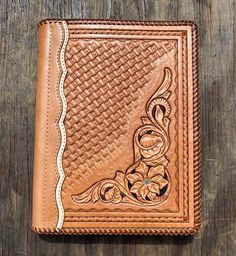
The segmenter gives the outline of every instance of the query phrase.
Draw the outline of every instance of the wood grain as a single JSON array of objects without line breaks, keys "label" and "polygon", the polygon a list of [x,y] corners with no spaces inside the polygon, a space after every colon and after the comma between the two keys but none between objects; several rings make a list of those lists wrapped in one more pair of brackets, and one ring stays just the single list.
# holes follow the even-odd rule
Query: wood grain
[{"label": "wood grain", "polygon": [[[17,0],[13,1],[1,0],[0,17],[1,24],[0,33],[1,37],[0,54],[0,151],[0,255],[20,256],[27,255],[82,255],[186,255],[211,255],[230,256],[235,254],[236,250],[236,131],[236,81],[235,26],[236,1],[232,0],[223,1],[217,0],[174,0],[106,0],[36,1]],[[193,237],[91,236],[78,236],[56,237],[39,236],[30,231],[31,220],[32,178],[33,162],[35,90],[37,46],[37,22],[45,17],[76,18],[96,18],[162,20],[186,19],[196,21],[200,29],[200,60],[202,155],[202,212],[203,225],[200,233]]]}]

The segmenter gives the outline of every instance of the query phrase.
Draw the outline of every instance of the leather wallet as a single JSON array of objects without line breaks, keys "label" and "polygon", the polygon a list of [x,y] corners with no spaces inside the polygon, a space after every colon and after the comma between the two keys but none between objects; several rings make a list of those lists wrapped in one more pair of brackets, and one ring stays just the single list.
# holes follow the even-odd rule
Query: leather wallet
[{"label": "leather wallet", "polygon": [[38,233],[53,234],[158,234],[183,235],[194,234],[200,227],[200,144],[199,119],[198,45],[198,29],[192,21],[149,21],[75,20],[44,20],[39,23],[38,63],[36,98],[35,149],[33,192],[33,218],[32,229]]}]

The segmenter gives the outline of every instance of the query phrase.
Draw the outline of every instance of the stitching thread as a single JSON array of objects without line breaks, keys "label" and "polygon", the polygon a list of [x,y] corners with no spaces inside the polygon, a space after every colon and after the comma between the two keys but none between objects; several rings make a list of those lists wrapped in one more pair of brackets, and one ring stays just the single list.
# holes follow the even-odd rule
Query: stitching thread
[{"label": "stitching thread", "polygon": [[[56,83],[58,86],[56,86],[56,90],[57,98],[60,99],[59,93],[59,83],[62,71],[61,72],[61,67],[59,61],[59,56],[60,50],[62,46],[63,42],[63,33],[61,25],[61,24],[59,21],[60,38],[59,46],[58,47],[56,57],[56,61],[59,72],[57,79],[57,83]],[[56,148],[59,148],[60,142],[60,134],[58,125],[56,125],[57,139],[57,143]],[[55,151],[54,166],[54,170],[56,170],[56,178],[58,181],[59,176],[57,170],[56,164],[57,160],[57,151]],[[57,210],[57,205],[55,201],[55,197],[53,197],[54,208],[56,212]],[[56,121],[58,124],[61,113],[59,112],[57,116]],[[55,216],[53,225],[55,226],[57,222],[57,216]],[[58,101],[59,103],[60,109],[62,109],[62,104],[60,100]],[[54,191],[56,191],[57,182],[55,182],[54,187]]]},{"label": "stitching thread", "polygon": [[50,69],[51,53],[52,29],[50,25],[49,26],[49,35],[50,33],[49,40],[48,59],[48,64],[47,83],[47,101],[46,120],[46,134],[45,153],[45,163],[44,180],[44,184],[43,203],[43,219],[42,224],[44,227],[45,223],[45,218],[46,200],[46,195],[47,181],[47,177],[48,159],[48,131],[49,113],[49,106],[50,92],[49,88],[50,80]]},{"label": "stitching thread", "polygon": [[[183,221],[183,217],[179,218],[181,217],[173,217],[169,218],[165,218],[167,222],[168,221],[171,219],[173,219],[179,222],[182,221]],[[177,95],[176,90],[177,92],[177,85],[175,90],[173,90],[173,94],[174,94],[176,99],[174,103],[175,107],[177,107],[176,103],[177,99]],[[177,58],[178,56],[176,51],[176,55],[175,53],[174,57],[176,61],[176,63],[178,62]],[[159,222],[159,218],[160,220],[161,218],[154,216],[152,217],[150,217],[157,220],[157,218]],[[93,210],[93,208],[91,208],[87,211]],[[113,39],[109,39],[110,42],[112,40],[113,42]],[[65,213],[66,212],[69,210],[65,209]],[[177,159],[178,161],[178,157],[177,155]],[[178,111],[179,110],[175,111],[178,112]],[[176,76],[177,78],[177,73]],[[176,163],[175,164],[176,166]]]},{"label": "stitching thread", "polygon": [[[134,216],[136,217],[126,216],[112,216],[114,217],[108,216],[103,217],[93,216],[66,216],[65,218],[65,222],[88,222],[99,222],[103,221],[108,222],[157,222],[157,218],[152,216],[148,217],[142,217]],[[158,222],[174,222],[179,221],[177,222],[183,221],[183,218],[181,217],[170,218],[168,217],[159,217],[158,220]]]},{"label": "stitching thread", "polygon": [[[184,158],[185,167],[184,178],[185,182],[184,193],[184,215],[183,219],[186,220],[188,217],[188,195],[187,190],[188,192],[188,157],[186,148],[186,144],[188,144],[188,127],[187,117],[188,113],[184,113],[184,131],[185,129],[187,133],[184,133],[184,138],[183,136],[185,148],[184,152],[185,157]],[[186,98],[188,94],[186,92],[187,89],[186,84],[186,79],[187,78],[183,77],[184,95],[184,102],[185,102],[184,106],[185,112],[189,111],[187,109],[186,111],[188,103]],[[184,33],[182,33],[183,38],[184,36],[184,41],[182,45],[182,48],[186,50],[185,44],[186,44],[185,40],[186,38],[186,34]],[[186,54],[185,51],[182,52],[183,56],[187,55]],[[184,66],[183,67],[184,72],[186,75],[186,70]],[[185,128],[186,125],[186,129]]]},{"label": "stitching thread", "polygon": [[198,69],[199,63],[198,40],[198,29],[196,25],[193,28],[192,38],[193,52],[193,57],[192,61],[193,65],[193,160],[194,182],[194,224],[196,229],[199,229],[201,220],[200,210],[201,206],[201,188],[200,184],[201,180],[200,165],[201,167],[200,156],[201,151],[200,130],[200,101],[199,78],[199,73]]},{"label": "stitching thread", "polygon": [[184,186],[183,190],[184,198],[184,218],[188,218],[188,192],[189,188],[188,175],[189,168],[188,159],[188,137],[189,133],[188,124],[188,86],[186,77],[188,76],[187,71],[186,73],[186,68],[188,65],[188,58],[187,60],[186,58],[187,46],[187,37],[185,34],[185,38],[182,43],[182,47],[183,59],[186,59],[186,62],[183,64],[182,68],[183,76],[182,74],[183,80],[182,78],[183,88],[183,138],[183,166],[184,170],[183,172]]},{"label": "stitching thread", "polygon": [[[68,25],[73,24],[88,24],[95,25],[93,24],[108,25],[142,25],[157,26],[155,25],[162,26],[181,26],[181,25],[185,26],[189,25],[191,26],[195,26],[194,22],[190,20],[170,21],[164,21],[162,20],[158,21],[154,21],[126,20],[119,20],[93,19],[89,20],[83,19],[77,20],[79,19],[64,19],[64,21],[66,21]],[[44,24],[53,23],[63,21],[60,19],[47,19],[40,21],[37,26],[40,26]]]},{"label": "stitching thread", "polygon": [[56,200],[58,208],[58,221],[56,227],[57,230],[60,230],[62,227],[64,219],[64,210],[62,202],[61,193],[62,185],[64,181],[65,177],[63,170],[62,162],[62,158],[64,150],[66,143],[66,133],[64,125],[64,119],[66,114],[67,104],[64,93],[63,88],[64,82],[66,75],[67,72],[65,64],[65,59],[64,55],[66,46],[68,41],[68,30],[67,25],[65,21],[62,21],[62,23],[64,31],[64,40],[62,48],[60,54],[60,59],[62,70],[63,71],[61,77],[59,85],[59,91],[62,102],[62,111],[61,116],[59,121],[59,125],[61,136],[61,142],[57,157],[57,164],[59,175],[59,180],[57,184],[56,191]]},{"label": "stitching thread", "polygon": [[108,227],[102,228],[80,228],[72,227],[64,228],[58,231],[56,229],[32,227],[33,231],[34,231],[40,234],[48,234],[59,235],[63,234],[67,235],[80,234],[86,235],[93,234],[98,234],[117,235],[121,234],[130,235],[166,235],[164,234],[173,235],[190,235],[194,234],[197,230],[198,229],[192,228],[173,228],[175,227],[169,228],[153,228],[155,227],[147,228],[138,227],[132,228],[121,227],[113,228]]}]

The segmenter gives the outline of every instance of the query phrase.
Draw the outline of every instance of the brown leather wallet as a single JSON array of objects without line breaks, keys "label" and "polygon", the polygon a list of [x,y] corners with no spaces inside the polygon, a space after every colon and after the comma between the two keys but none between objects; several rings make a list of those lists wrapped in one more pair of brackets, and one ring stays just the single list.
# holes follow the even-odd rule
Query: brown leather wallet
[{"label": "brown leather wallet", "polygon": [[39,23],[39,35],[38,68],[36,100],[35,150],[33,196],[33,220],[32,229],[38,233],[63,234],[192,234],[198,230],[200,225],[200,153],[199,108],[198,57],[198,33],[196,25],[190,21],[150,21],[62,20],[44,20]]}]

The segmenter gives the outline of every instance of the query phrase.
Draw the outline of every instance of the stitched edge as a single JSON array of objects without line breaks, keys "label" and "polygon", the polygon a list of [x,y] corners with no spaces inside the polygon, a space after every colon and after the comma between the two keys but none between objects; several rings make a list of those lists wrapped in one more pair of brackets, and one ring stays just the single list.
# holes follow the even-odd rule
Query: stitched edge
[{"label": "stitched edge", "polygon": [[[184,179],[186,184],[187,184],[184,188],[184,205],[185,203],[184,212],[184,220],[188,220],[188,186],[189,188],[188,181],[188,153],[186,149],[186,146],[188,146],[188,135],[187,137],[185,132],[184,135],[184,143],[185,147],[184,151],[186,152],[184,159],[185,164],[184,164],[186,171],[184,171]],[[176,25],[184,25],[188,25],[192,27],[193,28],[196,26],[194,22],[190,21],[176,21],[170,22],[172,21],[151,21],[152,25],[171,25],[169,26]],[[99,20],[95,22],[95,24],[106,24],[104,23],[111,24],[123,24],[127,25],[132,24],[135,22],[131,21],[127,23],[127,21],[105,21],[107,20],[101,21]],[[74,20],[76,21],[71,20],[67,23],[70,25],[71,24],[94,24],[94,23],[89,21],[83,20]],[[141,21],[142,24],[138,21],[134,23],[139,23],[138,25],[151,25],[149,21]],[[186,110],[187,112],[183,112],[185,113],[184,122],[186,124],[187,128],[186,129],[188,133],[188,122],[186,122],[187,115],[188,115],[188,110]],[[186,103],[184,105],[185,109],[187,109],[186,104],[188,104],[187,99],[184,99]],[[188,92],[184,91],[185,97],[187,97],[187,93]],[[72,31],[76,31],[76,27],[75,29],[72,29]],[[182,48],[185,41],[185,39],[182,45],[182,46]],[[101,28],[100,28],[99,30],[105,30]],[[185,76],[183,79],[187,80],[186,79]],[[83,29],[81,30],[85,30],[87,29]],[[136,30],[134,31],[138,31],[140,30]],[[80,34],[80,30],[78,33]],[[181,34],[184,32],[180,32]],[[183,54],[185,53],[183,50]],[[126,33],[130,33],[130,30],[129,32]],[[79,26],[78,29],[79,31]],[[71,34],[71,29],[70,32]],[[144,33],[146,32],[145,30]],[[186,89],[186,84],[185,87]]]},{"label": "stitched edge", "polygon": [[196,24],[193,24],[192,29],[192,39],[193,55],[192,59],[193,67],[193,161],[194,183],[194,226],[197,231],[200,227],[201,221],[201,176],[200,170],[201,166],[201,148],[200,125],[200,99],[199,76],[199,41],[198,28]]},{"label": "stitched edge", "polygon": [[183,173],[184,185],[183,189],[184,199],[184,218],[186,221],[189,217],[189,152],[188,154],[189,142],[188,138],[189,136],[189,127],[188,122],[189,114],[188,93],[189,95],[188,88],[188,61],[187,54],[188,50],[187,43],[187,33],[182,43],[182,47],[183,57],[187,60],[183,63],[182,70],[182,78],[183,76],[182,83],[183,89],[182,93],[183,99],[182,98],[183,106],[183,136],[182,140],[183,146]]},{"label": "stitched edge", "polygon": [[50,82],[50,68],[51,54],[52,36],[52,29],[50,25],[49,26],[49,40],[48,59],[48,64],[47,83],[47,101],[46,120],[46,134],[45,153],[45,164],[44,179],[44,183],[43,202],[43,215],[42,224],[44,227],[45,223],[45,217],[46,201],[46,197],[47,179],[48,159],[48,132],[49,114],[49,104],[50,92],[49,88]]},{"label": "stitched edge", "polygon": [[191,21],[184,25],[190,25],[192,28],[192,51],[193,59],[192,57],[193,70],[192,68],[193,76],[193,159],[194,165],[193,169],[194,177],[194,226],[194,233],[199,229],[201,220],[200,213],[200,193],[201,195],[200,186],[200,115],[199,98],[200,100],[199,94],[198,61],[198,29],[195,23],[191,22]]},{"label": "stitched edge", "polygon": [[[59,46],[57,50],[56,59],[57,66],[59,70],[59,73],[57,79],[57,83],[56,83],[58,86],[56,86],[56,90],[57,98],[58,99],[60,99],[59,92],[59,85],[62,72],[60,62],[60,56],[59,58],[61,47],[62,49],[63,41],[63,30],[61,24],[61,22],[58,22],[59,26],[60,34],[60,39]],[[56,151],[55,150],[54,157],[54,168],[56,175],[56,180],[53,188],[55,192],[56,190],[56,188],[59,177],[59,173],[57,171],[57,156],[58,152]],[[56,148],[59,149],[60,143],[61,142],[60,135],[60,130],[58,126],[56,126],[57,138],[57,143]],[[55,211],[56,213],[58,210],[58,209],[55,197],[53,197],[53,203]],[[55,215],[53,223],[54,226],[56,226],[58,220],[58,216]],[[61,114],[61,113],[59,112],[57,116],[57,124],[60,118]],[[60,108],[58,109],[62,109],[62,102],[59,100],[59,104]]]},{"label": "stitched edge", "polygon": [[[178,170],[179,166],[179,147],[178,140],[179,134],[178,130],[179,126],[179,121],[178,117],[179,113],[179,96],[178,98],[179,90],[179,70],[178,66],[179,62],[178,53],[179,52],[178,45],[178,41],[177,41],[175,57],[176,63],[174,67],[175,73],[175,79],[174,79],[176,87],[174,90],[175,99],[174,100],[174,104],[176,108],[174,115],[176,122],[174,126],[175,132],[176,130],[176,135],[174,136],[174,140],[176,144],[175,150],[174,151],[176,155],[176,160],[174,161],[176,169],[177,169],[175,174],[174,177],[178,182],[179,178],[179,174]],[[179,210],[179,185],[177,182],[175,186],[175,191],[177,192],[177,196],[175,200],[175,201],[178,206],[178,212]],[[183,52],[182,50],[182,54],[183,56]]]},{"label": "stitched edge", "polygon": [[[186,221],[186,217],[185,216],[181,217],[159,217],[154,216],[150,217],[139,217],[144,221],[149,222],[148,218],[149,219],[153,219],[159,222],[181,222]],[[175,97],[174,104],[176,108],[178,108],[178,99],[177,94],[178,96],[177,90],[178,92],[178,86],[175,86],[177,87],[173,90],[173,94]],[[178,63],[178,48],[174,57],[176,60],[175,70],[176,74],[175,80],[177,79],[178,75],[177,69]],[[81,219],[86,218],[96,219],[101,219],[101,221],[105,221],[105,219],[109,219],[109,217],[102,217],[95,216],[91,217],[80,217]],[[66,214],[71,211],[73,212],[73,210],[64,209],[65,211],[65,218],[65,222],[71,222],[70,220],[66,220],[70,217]],[[152,211],[146,211],[150,213],[155,212],[164,212],[168,209],[165,209],[161,211],[154,210]],[[86,212],[96,211],[96,209],[94,208],[89,208],[88,210],[83,211]],[[178,160],[178,154],[177,152],[176,162],[175,160],[175,165],[177,169],[178,170],[177,164]],[[107,208],[103,208],[98,212],[107,211],[111,211]],[[141,222],[142,222],[142,220],[137,220],[138,218],[133,216],[134,221]],[[128,218],[126,219],[131,219],[133,217],[126,217],[117,217],[122,219]],[[186,212],[188,213],[188,206],[187,204],[185,211]],[[178,112],[178,109],[177,109],[175,115],[175,117]],[[177,121],[175,127],[176,130],[178,130],[176,127],[178,120]],[[182,55],[186,54],[183,50]],[[188,167],[187,165],[186,172],[188,172]],[[174,43],[178,44],[176,39]],[[184,131],[184,134],[188,132],[188,128],[185,133]],[[73,218],[77,218],[77,216],[73,216]],[[130,210],[133,212],[137,212],[139,211],[135,211]],[[183,37],[183,33],[181,32],[182,37]],[[179,82],[175,81],[177,85],[178,83]],[[187,179],[186,183],[189,184]],[[187,186],[186,190],[188,190],[188,185]],[[178,186],[176,184],[176,190]],[[114,212],[117,209],[113,209]],[[185,90],[187,90],[186,87],[185,85]],[[185,111],[189,111],[187,110],[185,108]],[[184,39],[185,38],[187,40],[185,35]],[[176,175],[178,172],[178,171],[177,172],[176,170]],[[71,31],[70,29],[70,33],[71,35]],[[177,135],[175,136],[178,136],[178,132]],[[179,178],[174,177],[177,179]],[[173,50],[174,49],[170,50],[173,51]],[[115,217],[113,217],[113,218],[117,218]],[[187,66],[187,61],[186,64]],[[98,221],[100,220],[95,220]]]},{"label": "stitched edge", "polygon": [[[193,187],[194,193],[194,233],[200,228],[201,217],[200,216],[200,193],[201,195],[200,188],[200,118],[199,114],[200,110],[199,105],[199,90],[198,67],[198,30],[197,26],[194,22],[190,21],[184,21],[182,25],[187,25],[191,26],[192,30],[192,56],[193,54],[192,62],[193,66],[192,70],[193,76],[193,139],[193,159],[194,165],[193,169],[194,177],[194,189]],[[154,22],[153,25],[177,25],[176,23],[180,22],[162,22],[162,24],[159,24],[159,22]],[[123,24],[123,20],[121,23]],[[78,23],[77,22],[72,23]],[[188,122],[187,125],[188,127]]]},{"label": "stitched edge", "polygon": [[[196,26],[196,25],[193,21],[189,20],[170,21],[158,20],[160,21],[154,20],[148,20],[150,21],[142,20],[143,21],[137,20],[116,20],[108,19],[110,20],[102,19],[65,19],[62,21],[66,21],[68,25],[73,24],[90,24],[94,25],[95,24],[106,25],[110,24],[111,25],[142,25],[157,26],[155,25],[162,26],[179,26],[183,25],[185,26],[189,25],[192,26]],[[59,19],[53,18],[51,19],[44,19],[40,21],[39,20],[38,26],[45,24],[58,22],[63,20]]]},{"label": "stitched edge", "polygon": [[186,236],[187,235],[192,235],[198,231],[194,228],[156,228],[150,227],[152,228],[144,228],[138,227],[134,228],[122,227],[113,228],[109,227],[101,228],[78,228],[72,227],[64,228],[58,231],[56,229],[44,228],[39,228],[32,226],[32,230],[37,233],[39,234],[58,235],[73,235],[77,234],[84,235],[90,235],[90,234],[94,235],[98,234],[109,235],[182,235]]},{"label": "stitched edge", "polygon": [[58,221],[56,227],[56,229],[61,229],[63,225],[64,219],[64,210],[62,202],[61,193],[62,185],[64,181],[65,177],[62,164],[62,158],[64,150],[66,143],[66,133],[64,125],[64,120],[66,113],[67,108],[67,104],[63,89],[64,85],[64,81],[66,76],[67,70],[66,71],[65,60],[64,55],[66,46],[68,41],[68,34],[69,34],[66,22],[62,20],[62,23],[64,31],[64,40],[62,48],[60,54],[60,62],[62,69],[62,73],[59,85],[59,92],[62,103],[62,111],[61,116],[59,121],[59,125],[61,136],[61,142],[57,157],[57,164],[59,176],[59,180],[56,187],[56,201],[58,209]]},{"label": "stitched edge", "polygon": [[137,223],[143,222],[165,222],[167,221],[172,223],[174,222],[178,222],[184,218],[181,217],[170,219],[168,217],[164,217],[158,218],[158,221],[153,217],[146,217],[148,216],[143,217],[133,216],[135,217],[127,216],[119,216],[121,217],[115,216],[114,217],[108,216],[103,217],[95,216],[65,216],[65,222],[108,222],[139,222]]}]

